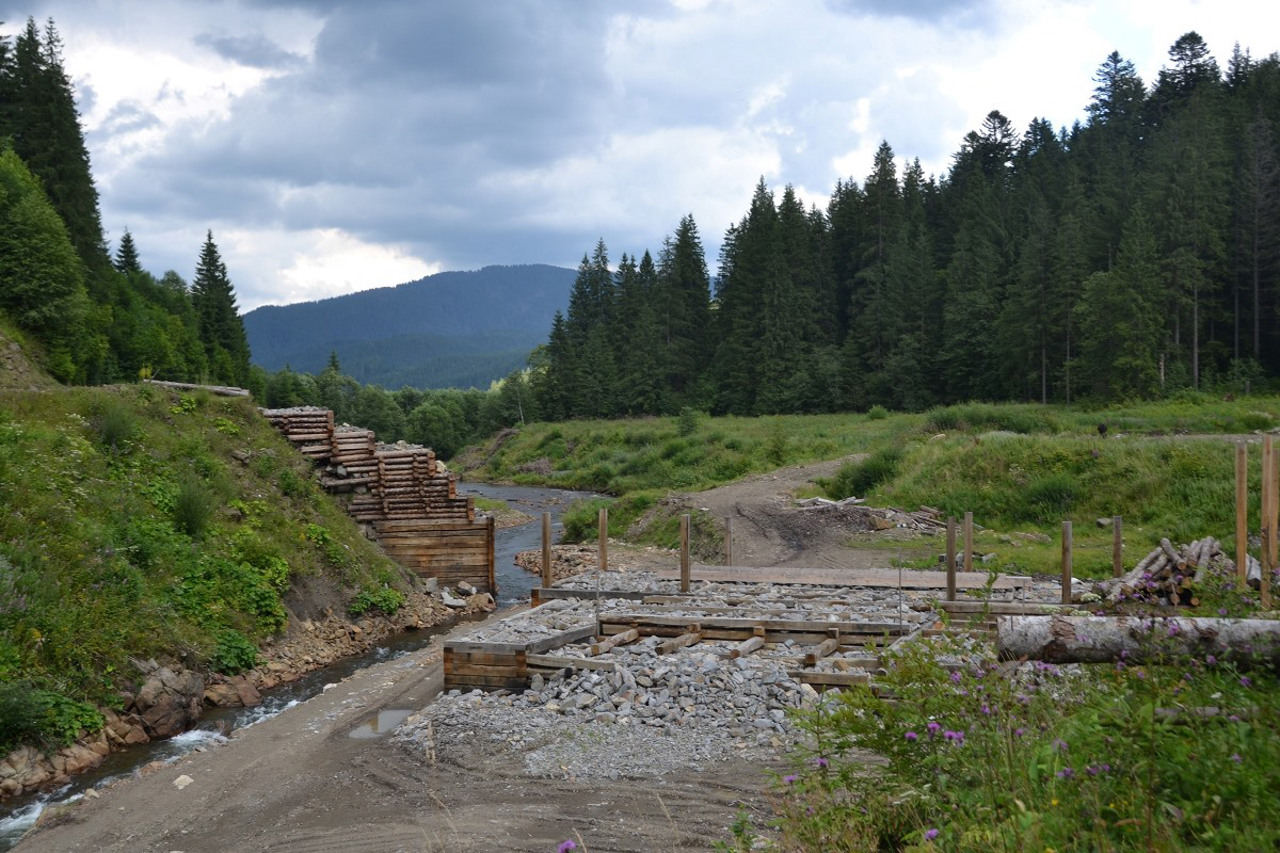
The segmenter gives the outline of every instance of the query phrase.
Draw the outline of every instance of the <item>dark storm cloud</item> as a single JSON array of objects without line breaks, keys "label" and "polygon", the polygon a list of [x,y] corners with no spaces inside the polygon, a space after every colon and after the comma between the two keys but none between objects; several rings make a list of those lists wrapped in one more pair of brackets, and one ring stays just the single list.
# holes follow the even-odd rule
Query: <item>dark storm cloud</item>
[{"label": "dark storm cloud", "polygon": [[[398,240],[433,249],[434,256],[472,263],[544,257],[531,243],[508,248],[495,245],[494,230],[508,217],[501,190],[482,187],[482,177],[497,170],[532,167],[596,147],[609,132],[609,90],[603,48],[607,11],[598,4],[488,2],[471,4],[388,4],[335,7],[325,21],[308,63],[273,78],[235,102],[226,121],[191,126],[121,179],[134,204],[161,204],[164,192],[172,205],[197,206],[225,221],[296,228],[335,226],[367,239]],[[224,55],[247,45],[247,40],[217,41]]]},{"label": "dark storm cloud", "polygon": [[204,33],[196,36],[194,40],[197,45],[209,48],[225,59],[249,67],[272,70],[288,68],[298,64],[303,60],[299,56],[284,49],[274,42],[260,35],[240,36],[219,35]]}]

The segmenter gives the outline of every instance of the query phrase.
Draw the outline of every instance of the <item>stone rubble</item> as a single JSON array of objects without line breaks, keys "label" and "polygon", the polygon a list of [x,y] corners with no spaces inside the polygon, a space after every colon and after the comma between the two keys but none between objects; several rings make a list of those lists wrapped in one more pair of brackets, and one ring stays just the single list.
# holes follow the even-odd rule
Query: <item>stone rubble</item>
[{"label": "stone rubble", "polygon": [[591,778],[650,777],[746,753],[765,758],[795,739],[788,710],[814,706],[820,698],[816,690],[789,677],[780,662],[751,656],[726,661],[721,654],[730,644],[713,644],[721,648],[691,648],[663,656],[656,651],[660,638],[650,637],[610,653],[617,666],[614,672],[562,670],[547,678],[534,674],[531,688],[519,693],[447,692],[401,727],[395,739],[414,749],[447,758],[451,752],[470,750],[478,738],[523,753],[524,771],[534,777]]}]

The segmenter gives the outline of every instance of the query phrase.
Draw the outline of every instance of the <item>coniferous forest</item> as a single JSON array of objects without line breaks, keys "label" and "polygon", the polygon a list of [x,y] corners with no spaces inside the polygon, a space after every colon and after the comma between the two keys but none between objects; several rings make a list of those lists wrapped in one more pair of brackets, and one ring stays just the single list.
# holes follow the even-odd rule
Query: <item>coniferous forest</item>
[{"label": "coniferous forest", "polygon": [[212,234],[192,252],[196,272],[191,284],[171,270],[158,279],[140,266],[139,249],[126,229],[113,255],[107,245],[99,212],[97,195],[71,82],[62,66],[62,43],[52,20],[42,29],[30,20],[15,40],[0,39],[0,310],[41,354],[44,365],[59,381],[81,383],[100,383],[154,376],[161,379],[251,384],[248,347],[232,287]]},{"label": "coniferous forest", "polygon": [[1020,130],[997,110],[965,137],[945,176],[926,176],[916,160],[901,167],[888,141],[882,144],[864,181],[838,181],[824,210],[803,205],[789,185],[778,195],[761,180],[742,219],[727,230],[713,283],[693,218],[686,217],[654,257],[622,255],[613,272],[603,240],[582,261],[566,317],[558,317],[530,378],[544,419],[675,412],[686,406],[737,415],[864,410],[874,405],[910,411],[963,400],[1063,402],[1154,397],[1186,389],[1248,392],[1280,375],[1280,56],[1256,60],[1236,46],[1224,71],[1198,34],[1179,37],[1157,79],[1148,84],[1118,52],[1100,64],[1085,120],[1062,130],[1039,118]]}]

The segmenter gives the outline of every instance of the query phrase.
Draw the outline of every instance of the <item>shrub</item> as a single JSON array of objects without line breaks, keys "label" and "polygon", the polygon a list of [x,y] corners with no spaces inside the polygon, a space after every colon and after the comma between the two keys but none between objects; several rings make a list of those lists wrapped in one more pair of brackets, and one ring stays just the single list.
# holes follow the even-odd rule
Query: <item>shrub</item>
[{"label": "shrub", "polygon": [[238,631],[231,629],[224,629],[217,634],[215,647],[211,664],[216,671],[228,675],[233,675],[255,667],[259,660],[258,649],[251,641]]},{"label": "shrub", "polygon": [[197,540],[202,538],[214,509],[213,498],[197,478],[188,476],[180,482],[173,501],[172,516],[176,529]]},{"label": "shrub", "polygon": [[134,440],[140,431],[138,420],[132,411],[121,402],[109,397],[104,399],[90,419],[91,427],[96,434],[100,445],[111,454],[126,454],[131,448]]},{"label": "shrub", "polygon": [[774,419],[770,424],[765,444],[765,455],[771,464],[778,466],[785,464],[789,442],[785,424],[782,419]]},{"label": "shrub", "polygon": [[834,478],[820,483],[832,500],[841,500],[850,497],[864,496],[878,485],[891,479],[896,473],[903,456],[902,449],[891,447],[878,450],[860,461],[847,463],[841,467]]},{"label": "shrub", "polygon": [[348,608],[349,614],[355,618],[375,609],[387,615],[391,615],[398,611],[405,602],[405,596],[398,591],[385,585],[373,590],[361,590],[353,599]]},{"label": "shrub", "polygon": [[597,498],[576,502],[566,509],[562,516],[564,542],[580,542],[597,537],[599,509],[610,507],[613,503],[612,499]]},{"label": "shrub", "polygon": [[867,415],[868,420],[883,420],[887,418],[889,414],[888,410],[883,406],[878,404],[873,406],[868,410]]},{"label": "shrub", "polygon": [[691,407],[686,406],[681,409],[676,419],[676,429],[679,436],[684,437],[692,436],[697,430],[702,417],[702,413]]},{"label": "shrub", "polygon": [[100,730],[104,722],[102,715],[90,704],[73,700],[55,692],[35,688],[28,682],[9,682],[0,685],[0,754],[5,754],[21,744],[31,744],[51,748],[61,748],[74,742],[82,730],[93,732]]}]

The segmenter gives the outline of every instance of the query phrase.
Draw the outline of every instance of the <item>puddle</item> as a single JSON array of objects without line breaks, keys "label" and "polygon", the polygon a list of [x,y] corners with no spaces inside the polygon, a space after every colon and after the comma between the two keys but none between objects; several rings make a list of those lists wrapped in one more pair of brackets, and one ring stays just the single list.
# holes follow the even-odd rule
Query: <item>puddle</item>
[{"label": "puddle", "polygon": [[361,739],[376,738],[389,733],[414,712],[410,710],[398,709],[387,709],[378,713],[376,717],[354,728],[348,733],[349,737]]}]

